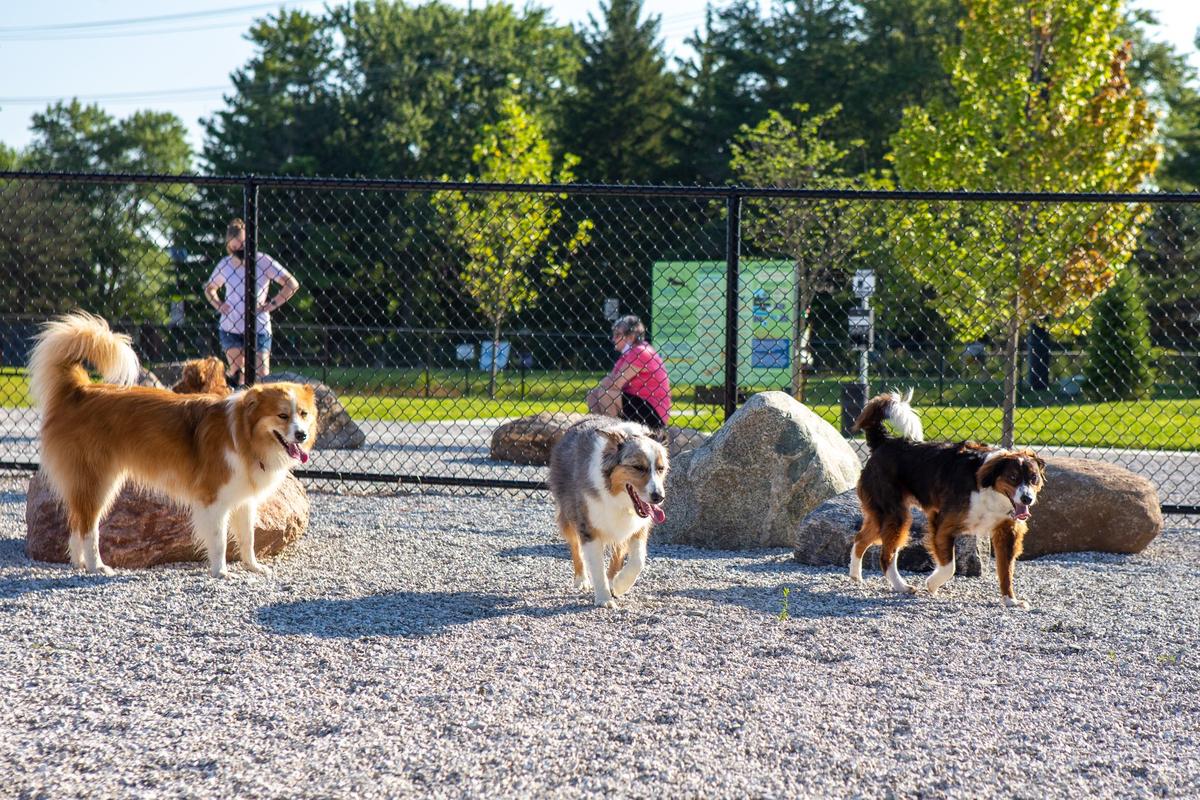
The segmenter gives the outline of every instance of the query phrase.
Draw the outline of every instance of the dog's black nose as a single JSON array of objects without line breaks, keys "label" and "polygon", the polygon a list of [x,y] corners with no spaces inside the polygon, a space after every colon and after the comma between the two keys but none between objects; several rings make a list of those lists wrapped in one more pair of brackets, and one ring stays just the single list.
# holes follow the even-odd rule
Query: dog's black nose
[{"label": "dog's black nose", "polygon": [[665,499],[665,495],[659,492],[651,492],[650,497],[652,503],[657,504],[661,503]]},{"label": "dog's black nose", "polygon": [[295,434],[295,438],[297,442],[304,442],[307,437],[307,433],[302,430],[297,430]]},{"label": "dog's black nose", "polygon": [[1028,505],[1033,502],[1033,496],[1028,494],[1022,494],[1020,497],[1020,501],[1024,504]]}]

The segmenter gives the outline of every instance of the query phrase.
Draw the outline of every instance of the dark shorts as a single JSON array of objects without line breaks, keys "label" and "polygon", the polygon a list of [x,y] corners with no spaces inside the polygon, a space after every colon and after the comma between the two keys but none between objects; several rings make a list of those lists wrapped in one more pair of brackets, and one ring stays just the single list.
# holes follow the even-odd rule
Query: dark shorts
[{"label": "dark shorts", "polygon": [[[245,339],[244,334],[238,333],[234,333],[223,330],[219,330],[219,338],[221,347],[225,350],[234,349],[245,349]],[[271,349],[272,337],[270,333],[259,332],[256,338],[257,352],[266,352]]]},{"label": "dark shorts", "polygon": [[660,429],[664,427],[664,423],[650,402],[643,398],[622,392],[622,404],[621,419],[634,422],[640,423],[652,429]]}]

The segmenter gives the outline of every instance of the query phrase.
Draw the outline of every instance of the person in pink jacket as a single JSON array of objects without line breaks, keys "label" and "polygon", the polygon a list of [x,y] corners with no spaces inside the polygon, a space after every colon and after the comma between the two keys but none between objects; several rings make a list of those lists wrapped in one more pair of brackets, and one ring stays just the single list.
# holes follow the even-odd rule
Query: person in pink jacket
[{"label": "person in pink jacket", "polygon": [[615,350],[620,354],[613,368],[587,396],[587,406],[590,413],[610,416],[643,424],[652,429],[661,429],[667,425],[671,404],[670,383],[662,358],[645,339],[645,326],[637,316],[628,315],[617,320],[612,328],[612,341]]}]

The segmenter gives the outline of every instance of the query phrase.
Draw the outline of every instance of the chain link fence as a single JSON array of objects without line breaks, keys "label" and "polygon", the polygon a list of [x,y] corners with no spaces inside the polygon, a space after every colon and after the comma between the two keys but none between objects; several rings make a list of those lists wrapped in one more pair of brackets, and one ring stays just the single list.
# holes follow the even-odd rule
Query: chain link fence
[{"label": "chain link fence", "polygon": [[[1166,511],[1200,510],[1200,289],[1192,266],[1200,255],[1200,198],[1192,196],[882,193],[710,187],[531,186],[365,180],[47,174],[0,172],[0,468],[36,469],[39,420],[28,398],[25,365],[32,334],[48,316],[79,308],[99,314],[133,338],[151,382],[175,385],[186,361],[214,355],[226,364],[270,327],[269,360],[230,378],[234,384],[286,378],[321,383],[323,421],[309,480],[340,489],[348,482],[541,489],[554,433],[589,408],[588,396],[621,358],[612,322],[635,314],[662,361],[670,387],[637,379],[617,403],[637,411],[642,394],[666,417],[675,450],[696,446],[754,391],[785,390],[841,428],[867,395],[883,389],[912,387],[930,439],[973,439],[1119,463],[1155,482]],[[244,249],[238,262],[225,262],[227,223],[245,219]],[[273,310],[290,277],[299,285],[295,295]],[[243,280],[240,263],[255,265],[256,281]],[[257,321],[242,311],[267,304]]]}]

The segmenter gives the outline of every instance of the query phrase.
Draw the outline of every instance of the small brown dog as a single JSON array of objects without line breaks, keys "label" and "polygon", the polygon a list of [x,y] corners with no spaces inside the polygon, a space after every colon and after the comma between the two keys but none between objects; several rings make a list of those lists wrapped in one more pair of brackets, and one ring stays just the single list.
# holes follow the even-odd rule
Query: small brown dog
[{"label": "small brown dog", "polygon": [[180,380],[171,387],[176,394],[213,394],[224,397],[232,393],[227,383],[223,362],[218,357],[210,356],[205,358],[190,360],[184,364]]}]

